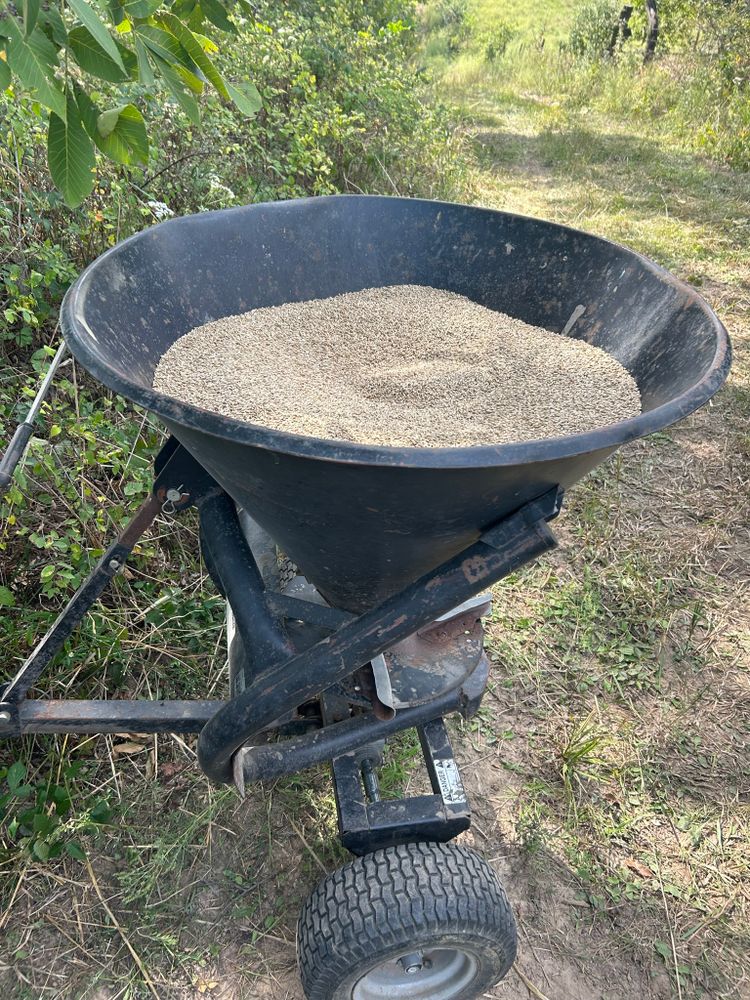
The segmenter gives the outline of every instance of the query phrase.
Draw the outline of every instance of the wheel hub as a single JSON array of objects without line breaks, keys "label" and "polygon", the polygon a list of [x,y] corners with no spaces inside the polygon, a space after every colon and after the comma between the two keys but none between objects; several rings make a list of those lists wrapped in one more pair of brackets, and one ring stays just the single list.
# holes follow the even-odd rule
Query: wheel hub
[{"label": "wheel hub", "polygon": [[479,965],[472,954],[459,948],[440,948],[412,952],[382,963],[367,973],[358,981],[353,990],[352,1000],[433,1000],[450,1000],[461,995],[474,979]]}]

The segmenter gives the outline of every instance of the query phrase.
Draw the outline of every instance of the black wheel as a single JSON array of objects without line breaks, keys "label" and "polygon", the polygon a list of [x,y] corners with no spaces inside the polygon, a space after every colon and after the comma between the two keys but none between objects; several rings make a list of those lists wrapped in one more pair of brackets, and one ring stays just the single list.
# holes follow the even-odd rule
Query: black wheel
[{"label": "black wheel", "polygon": [[392,847],[362,856],[325,878],[312,893],[301,912],[298,928],[298,962],[307,1000],[473,1000],[499,981],[508,972],[516,953],[516,926],[505,891],[491,867],[477,853],[454,844],[422,843]]}]

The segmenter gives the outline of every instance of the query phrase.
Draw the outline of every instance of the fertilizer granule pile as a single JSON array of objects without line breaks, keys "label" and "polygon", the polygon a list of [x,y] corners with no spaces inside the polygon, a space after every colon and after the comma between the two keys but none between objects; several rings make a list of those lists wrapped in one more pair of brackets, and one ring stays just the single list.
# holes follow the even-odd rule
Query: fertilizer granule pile
[{"label": "fertilizer granule pile", "polygon": [[376,445],[437,447],[508,443],[581,433],[639,414],[640,396],[634,379],[619,362],[598,347],[524,323],[450,292],[422,286],[403,285],[368,289],[327,298],[263,308],[206,323],[178,339],[161,358],[154,376],[154,389],[188,403],[235,419],[295,433]]}]

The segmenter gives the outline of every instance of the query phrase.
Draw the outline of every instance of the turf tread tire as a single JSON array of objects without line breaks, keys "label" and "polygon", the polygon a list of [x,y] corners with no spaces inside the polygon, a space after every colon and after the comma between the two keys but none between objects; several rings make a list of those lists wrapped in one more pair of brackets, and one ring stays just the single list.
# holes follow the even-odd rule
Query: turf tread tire
[{"label": "turf tread tire", "polygon": [[466,947],[479,961],[476,979],[456,1000],[475,998],[499,981],[513,964],[516,950],[516,926],[508,899],[498,877],[485,860],[471,850],[454,844],[418,843],[387,848],[357,858],[321,881],[303,906],[298,925],[298,958],[301,978],[307,1000],[350,1000],[355,982],[372,967],[421,946]]}]

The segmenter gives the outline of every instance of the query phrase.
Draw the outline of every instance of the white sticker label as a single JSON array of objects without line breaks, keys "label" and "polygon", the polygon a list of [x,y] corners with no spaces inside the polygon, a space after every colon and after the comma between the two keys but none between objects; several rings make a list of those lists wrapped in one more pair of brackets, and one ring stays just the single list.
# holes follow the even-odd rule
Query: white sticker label
[{"label": "white sticker label", "polygon": [[456,763],[452,757],[447,759],[435,759],[434,764],[442,798],[447,805],[464,803],[466,798],[464,789]]}]

